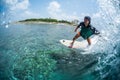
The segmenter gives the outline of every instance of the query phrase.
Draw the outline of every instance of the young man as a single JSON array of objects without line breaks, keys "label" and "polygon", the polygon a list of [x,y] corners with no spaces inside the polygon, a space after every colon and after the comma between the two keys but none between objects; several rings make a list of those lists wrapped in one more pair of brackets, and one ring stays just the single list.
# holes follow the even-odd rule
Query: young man
[{"label": "young man", "polygon": [[69,48],[73,48],[72,47],[76,39],[81,36],[85,39],[87,39],[89,45],[91,45],[91,41],[90,36],[94,34],[96,34],[96,35],[101,33],[97,31],[99,30],[96,30],[93,26],[92,28],[91,22],[91,18],[89,16],[85,16],[84,18],[84,22],[82,22],[76,27],[75,31],[76,33],[77,29],[81,27],[80,33],[79,31],[74,37],[72,42],[69,47]]}]

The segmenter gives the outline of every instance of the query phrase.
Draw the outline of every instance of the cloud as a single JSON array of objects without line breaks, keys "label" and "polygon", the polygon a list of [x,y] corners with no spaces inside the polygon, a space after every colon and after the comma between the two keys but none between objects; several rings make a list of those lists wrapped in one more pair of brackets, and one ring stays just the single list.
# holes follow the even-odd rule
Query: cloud
[{"label": "cloud", "polygon": [[53,1],[51,2],[50,2],[48,7],[47,8],[48,12],[52,17],[56,18],[57,17],[58,18],[60,16],[56,16],[60,13],[61,13],[61,6],[57,1]]},{"label": "cloud", "polygon": [[40,16],[41,15],[30,10],[29,5],[30,7],[30,1],[28,0],[6,0],[5,2],[7,5],[9,9],[9,10],[14,17],[12,19],[13,21],[16,20],[30,18],[35,18]]},{"label": "cloud", "polygon": [[16,4],[13,8],[14,9],[22,9],[23,10],[28,9],[29,5],[29,0],[23,0],[23,1]]},{"label": "cloud", "polygon": [[77,13],[75,12],[74,11],[71,15],[64,12],[63,11],[61,8],[60,2],[59,4],[57,1],[53,1],[51,2],[50,2],[47,8],[47,10],[51,17],[59,19],[64,19],[69,20],[78,19]]},{"label": "cloud", "polygon": [[13,5],[17,3],[19,1],[17,0],[5,0],[5,2],[9,5]]},{"label": "cloud", "polygon": [[60,10],[61,6],[57,1],[52,1],[54,2],[49,3],[48,9],[50,12],[51,13],[57,12],[61,12],[61,8]]},{"label": "cloud", "polygon": [[29,5],[30,5],[29,0],[22,0],[21,2],[18,0],[6,0],[6,2],[8,5],[11,11],[12,10],[23,10],[28,9]]}]

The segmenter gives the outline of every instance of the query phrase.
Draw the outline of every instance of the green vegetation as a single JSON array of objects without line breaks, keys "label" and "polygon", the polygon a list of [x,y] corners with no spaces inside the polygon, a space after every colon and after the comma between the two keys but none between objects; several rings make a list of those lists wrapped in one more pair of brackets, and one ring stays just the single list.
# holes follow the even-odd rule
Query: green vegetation
[{"label": "green vegetation", "polygon": [[18,22],[25,22],[36,21],[34,22],[38,21],[42,22],[55,23],[62,23],[73,24],[71,22],[64,20],[60,20],[49,18],[42,18],[38,19],[32,18],[33,19],[28,19],[20,21]]}]

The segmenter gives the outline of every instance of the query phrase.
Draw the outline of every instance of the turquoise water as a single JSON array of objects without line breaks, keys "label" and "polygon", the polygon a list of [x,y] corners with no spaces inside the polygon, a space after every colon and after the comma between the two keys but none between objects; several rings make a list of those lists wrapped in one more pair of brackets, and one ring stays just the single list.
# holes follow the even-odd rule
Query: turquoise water
[{"label": "turquoise water", "polygon": [[[118,54],[114,55],[113,56],[111,52],[109,55],[111,55],[107,60],[109,62],[106,62],[106,60],[105,55],[106,57],[107,53],[99,52],[100,48],[97,52],[97,49],[95,48],[96,52],[88,52],[88,54],[83,54],[84,52],[80,50],[74,49],[70,49],[60,44],[59,40],[62,39],[71,39],[75,34],[72,30],[76,27],[70,26],[61,25],[53,24],[13,24],[9,25],[9,28],[1,27],[0,28],[0,38],[1,36],[0,43],[0,71],[0,79],[3,80],[100,80],[104,79],[111,80],[120,80],[118,79],[119,78],[114,75],[119,73],[119,56],[118,52],[115,52]],[[119,52],[119,46],[114,48],[114,50]],[[112,78],[109,76],[104,77],[106,74],[114,76]],[[106,65],[105,63],[109,63],[112,65]],[[108,71],[112,71],[112,73],[107,73]],[[80,40],[84,40],[81,38],[77,39]],[[113,63],[117,63],[114,66]],[[95,47],[98,47],[97,44]],[[102,57],[102,62],[101,60]]]},{"label": "turquoise water", "polygon": [[[89,78],[94,79],[95,76],[91,74],[88,74],[94,69],[93,65],[97,63],[97,56],[93,54],[87,54],[85,55],[81,54],[80,50],[70,49],[60,44],[59,40],[62,39],[71,39],[74,35],[73,31],[74,27],[70,26],[64,26],[52,24],[12,24],[8,27],[10,28],[1,27],[0,30],[0,38],[1,36],[0,43],[0,52],[1,52],[0,56],[1,58],[0,63],[1,67],[0,70],[1,74],[0,78],[5,80],[5,79],[9,80],[10,79],[15,80],[13,79],[28,80],[74,80],[72,79],[80,80],[78,79],[85,80],[89,80]],[[87,75],[91,77],[83,77]]]}]

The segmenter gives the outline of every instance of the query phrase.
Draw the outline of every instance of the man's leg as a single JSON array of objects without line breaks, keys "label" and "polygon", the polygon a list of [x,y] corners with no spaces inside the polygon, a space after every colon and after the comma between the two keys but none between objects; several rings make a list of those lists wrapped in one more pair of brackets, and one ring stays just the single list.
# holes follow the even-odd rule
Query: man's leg
[{"label": "man's leg", "polygon": [[74,37],[72,42],[70,46],[69,46],[71,49],[75,41],[79,36],[80,38],[80,32],[78,32]]},{"label": "man's leg", "polygon": [[87,38],[87,41],[90,46],[91,44],[91,39],[89,38]]}]

